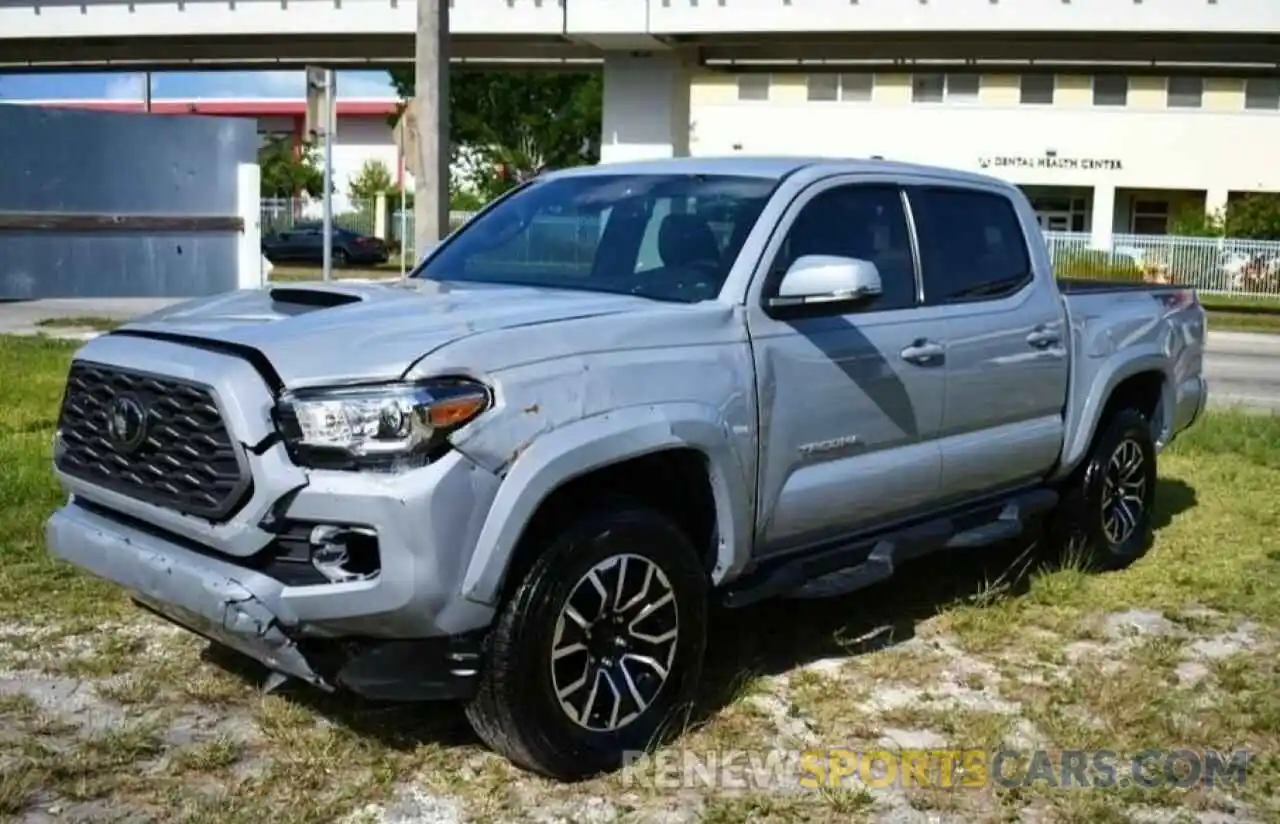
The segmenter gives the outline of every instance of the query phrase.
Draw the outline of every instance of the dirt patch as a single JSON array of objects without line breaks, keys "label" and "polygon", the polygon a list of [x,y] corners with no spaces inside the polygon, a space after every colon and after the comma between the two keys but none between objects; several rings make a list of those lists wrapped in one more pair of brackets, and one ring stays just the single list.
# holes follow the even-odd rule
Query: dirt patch
[{"label": "dirt patch", "polygon": [[[268,696],[261,691],[264,671],[152,617],[97,625],[3,623],[0,635],[0,813],[21,822],[167,820],[224,822],[299,821],[392,824],[458,824],[468,821],[602,822],[873,821],[1173,822],[1183,820],[1236,824],[1265,819],[1277,810],[1255,786],[1184,786],[1162,779],[1149,787],[1099,786],[1091,769],[1088,792],[1055,785],[1073,751],[1115,751],[1115,773],[1124,778],[1131,753],[1153,745],[1202,752],[1236,745],[1260,752],[1277,743],[1274,727],[1277,633],[1269,625],[1220,610],[1063,612],[994,602],[975,615],[948,608],[918,620],[910,632],[882,624],[854,633],[835,632],[833,647],[770,669],[766,661],[733,674],[722,697],[674,743],[618,774],[563,786],[526,775],[478,745],[456,707],[376,706],[291,685]],[[815,627],[848,604],[833,602],[797,616],[797,626]],[[1009,756],[999,772],[991,760],[999,752]],[[768,613],[747,619],[778,625]]]}]

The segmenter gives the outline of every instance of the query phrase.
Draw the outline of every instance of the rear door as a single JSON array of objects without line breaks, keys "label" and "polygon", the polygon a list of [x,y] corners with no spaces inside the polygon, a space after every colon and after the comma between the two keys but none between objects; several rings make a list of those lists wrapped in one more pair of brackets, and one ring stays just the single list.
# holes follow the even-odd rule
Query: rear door
[{"label": "rear door", "polygon": [[[926,341],[942,348],[940,310],[918,308],[918,281],[902,189],[894,181],[870,182],[866,176],[831,178],[811,186],[790,205],[762,258],[758,293],[748,295],[747,318],[756,366],[762,440],[757,523],[757,553],[769,554],[799,549],[901,517],[936,497],[940,471],[940,452],[936,441],[942,417],[945,355],[921,359],[914,354]],[[801,255],[836,255],[866,259],[878,266],[884,293],[867,304],[826,306],[781,311],[766,307],[788,266]]]},{"label": "rear door", "polygon": [[1035,273],[1027,239],[1036,224],[1021,214],[1003,187],[975,185],[912,186],[907,192],[919,243],[924,305],[944,321],[947,344],[946,394],[939,441],[942,456],[941,487],[943,499],[964,499],[997,492],[1043,477],[1056,461],[1062,445],[1068,372],[1064,308],[1047,272]]}]

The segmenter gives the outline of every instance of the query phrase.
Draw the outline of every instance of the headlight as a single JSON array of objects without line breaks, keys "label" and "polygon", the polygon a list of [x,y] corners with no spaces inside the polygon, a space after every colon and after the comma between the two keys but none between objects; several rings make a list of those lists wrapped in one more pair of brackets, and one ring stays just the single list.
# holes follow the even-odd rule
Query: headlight
[{"label": "headlight", "polygon": [[312,468],[396,470],[424,465],[447,448],[446,436],[483,412],[490,404],[490,393],[485,385],[465,379],[437,379],[420,382],[326,389],[302,390],[284,395],[275,409],[277,424],[295,461]]}]

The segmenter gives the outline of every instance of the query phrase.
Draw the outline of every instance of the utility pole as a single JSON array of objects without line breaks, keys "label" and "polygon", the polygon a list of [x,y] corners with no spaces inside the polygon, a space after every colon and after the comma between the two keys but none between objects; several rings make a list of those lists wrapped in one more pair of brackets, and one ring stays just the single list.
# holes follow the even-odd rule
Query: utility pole
[{"label": "utility pole", "polygon": [[450,0],[417,0],[417,21],[415,51],[415,86],[418,170],[414,183],[415,237],[415,254],[419,258],[448,233],[450,178],[449,159],[449,71],[450,67],[448,10]]},{"label": "utility pole", "polygon": [[336,71],[327,68],[324,73],[325,103],[324,118],[323,189],[323,238],[322,267],[323,281],[331,281],[332,273],[333,206],[332,201],[333,177],[333,149],[336,127]]}]

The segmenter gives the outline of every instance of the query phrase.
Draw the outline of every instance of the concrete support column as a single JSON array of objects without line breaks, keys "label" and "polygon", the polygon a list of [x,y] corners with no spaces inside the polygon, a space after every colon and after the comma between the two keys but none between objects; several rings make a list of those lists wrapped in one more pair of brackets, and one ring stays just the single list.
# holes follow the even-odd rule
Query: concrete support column
[{"label": "concrete support column", "polygon": [[1091,245],[1096,248],[1104,249],[1111,247],[1113,239],[1113,229],[1115,218],[1115,211],[1116,189],[1114,185],[1102,184],[1094,187],[1091,215]]},{"label": "concrete support column", "polygon": [[1211,218],[1220,213],[1225,213],[1228,204],[1229,196],[1229,191],[1226,189],[1210,189],[1206,192],[1205,203],[1205,212],[1207,216]]},{"label": "concrete support column", "polygon": [[645,54],[607,54],[604,62],[602,136],[600,154],[602,163],[689,155],[691,62],[679,53],[653,52]]},{"label": "concrete support column", "polygon": [[387,197],[385,193],[380,192],[375,196],[374,203],[374,230],[373,228],[374,237],[385,240],[387,239]]},{"label": "concrete support column", "polygon": [[261,171],[257,163],[237,165],[237,215],[242,219],[244,227],[239,239],[237,259],[237,288],[252,289],[264,286],[270,270],[270,264],[262,253],[261,244],[261,200],[260,191]]}]

